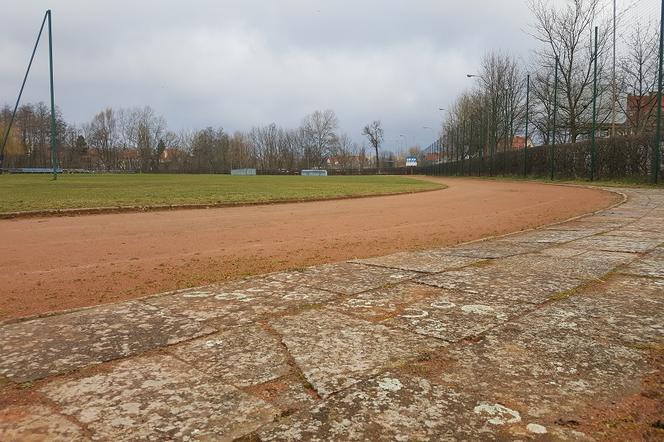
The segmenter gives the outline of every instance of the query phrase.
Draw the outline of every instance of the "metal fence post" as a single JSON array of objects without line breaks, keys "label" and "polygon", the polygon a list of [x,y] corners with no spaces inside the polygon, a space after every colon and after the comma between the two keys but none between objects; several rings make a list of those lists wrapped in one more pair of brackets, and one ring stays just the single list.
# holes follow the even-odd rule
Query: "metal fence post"
[{"label": "metal fence post", "polygon": [[664,0],[662,0],[661,10],[660,25],[659,59],[658,82],[657,109],[657,116],[655,138],[655,144],[653,148],[653,161],[654,163],[652,169],[653,181],[656,185],[659,180],[661,147],[662,111],[663,69],[664,47]]},{"label": "metal fence post", "polygon": [[529,132],[529,105],[530,83],[530,76],[528,73],[527,78],[526,101],[525,125],[525,130],[524,153],[524,177],[528,176],[527,175],[527,148]]},{"label": "metal fence post", "polygon": [[27,80],[43,31],[48,17],[50,21],[50,9],[44,16],[39,31],[23,80],[13,111],[0,148],[0,173],[2,173],[2,168],[4,156],[4,152],[10,133],[11,128],[14,121]]},{"label": "metal fence post", "polygon": [[594,68],[593,91],[593,118],[592,123],[591,146],[591,163],[590,180],[595,181],[596,141],[596,127],[597,113],[596,109],[597,95],[597,67],[598,45],[598,28],[596,25],[595,30],[594,53]]},{"label": "metal fence post", "polygon": [[54,91],[53,58],[52,24],[52,14],[50,9],[46,12],[48,19],[49,51],[49,62],[50,84],[51,117],[51,159],[53,170],[53,179],[57,180],[58,161],[56,147],[56,121],[55,108]]},{"label": "metal fence post", "polygon": [[556,55],[555,62],[554,92],[553,126],[552,129],[552,136],[550,152],[550,179],[553,180],[554,178],[554,166],[555,156],[556,134],[557,100],[558,79],[559,67],[559,59]]}]

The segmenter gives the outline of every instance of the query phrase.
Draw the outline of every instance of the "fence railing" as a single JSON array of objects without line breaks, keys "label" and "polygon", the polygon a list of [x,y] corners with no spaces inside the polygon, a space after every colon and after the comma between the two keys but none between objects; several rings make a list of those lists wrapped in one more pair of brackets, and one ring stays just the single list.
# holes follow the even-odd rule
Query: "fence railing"
[{"label": "fence railing", "polygon": [[597,139],[595,145],[595,154],[593,159],[592,142],[583,141],[572,144],[557,144],[553,149],[547,145],[528,148],[512,149],[504,151],[499,147],[495,152],[477,152],[472,156],[464,155],[459,161],[447,162],[419,168],[419,172],[431,175],[456,176],[510,176],[553,177],[554,179],[623,180],[646,182],[650,179],[653,150],[653,136],[649,134],[642,136],[617,137]]}]

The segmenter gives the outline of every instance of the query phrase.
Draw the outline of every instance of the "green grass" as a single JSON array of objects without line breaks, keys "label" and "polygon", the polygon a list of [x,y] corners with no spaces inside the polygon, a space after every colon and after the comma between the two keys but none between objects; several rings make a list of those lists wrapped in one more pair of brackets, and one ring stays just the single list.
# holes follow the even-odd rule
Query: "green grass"
[{"label": "green grass", "polygon": [[18,175],[2,174],[0,178],[0,213],[27,211],[111,207],[140,207],[191,204],[221,204],[275,202],[280,201],[322,199],[339,197],[362,196],[411,192],[444,188],[441,184],[397,176],[340,176],[318,177],[282,176],[263,176],[243,177],[224,175],[126,174],[73,175],[60,175],[57,181],[52,181],[50,175]]}]

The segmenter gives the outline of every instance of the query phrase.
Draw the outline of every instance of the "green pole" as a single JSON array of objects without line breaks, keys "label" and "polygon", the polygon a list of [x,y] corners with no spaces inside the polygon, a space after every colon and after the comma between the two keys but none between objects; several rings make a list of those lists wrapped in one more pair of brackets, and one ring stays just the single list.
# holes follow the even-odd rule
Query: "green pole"
[{"label": "green pole", "polygon": [[460,175],[463,176],[465,167],[464,168],[465,152],[465,148],[467,140],[466,139],[467,134],[466,133],[466,128],[465,117],[462,122],[461,137],[461,168]]},{"label": "green pole", "polygon": [[456,129],[456,140],[455,144],[456,150],[456,158],[455,171],[455,175],[459,175],[460,152],[460,140],[461,136],[460,131],[460,124],[457,124]]},{"label": "green pole", "polygon": [[659,58],[658,84],[657,107],[657,116],[655,138],[655,144],[653,147],[653,161],[654,163],[652,169],[653,181],[656,185],[659,180],[661,146],[662,106],[663,72],[664,44],[664,0],[662,0],[660,24],[660,35]]},{"label": "green pole", "polygon": [[527,175],[527,148],[529,133],[529,105],[530,83],[530,76],[528,73],[527,78],[526,103],[525,126],[525,131],[524,154],[524,177],[528,176]]},{"label": "green pole", "polygon": [[590,180],[595,181],[596,157],[596,125],[597,113],[596,109],[597,93],[597,73],[598,39],[598,28],[596,25],[595,30],[594,55],[594,69],[593,92],[593,118],[592,123],[591,146],[591,163]]},{"label": "green pole", "polygon": [[557,95],[558,83],[559,63],[559,59],[556,55],[555,62],[554,92],[553,114],[553,118],[552,137],[550,151],[550,179],[553,180],[554,178],[554,167],[556,136],[556,128],[557,106]]},{"label": "green pole", "polygon": [[497,134],[498,128],[496,112],[497,112],[497,100],[495,96],[492,96],[492,123],[491,128],[493,132],[493,137],[490,156],[490,176],[494,176],[495,160],[495,154],[497,150],[498,138]]},{"label": "green pole", "polygon": [[468,136],[468,155],[469,159],[468,170],[468,176],[471,176],[472,174],[473,157],[474,157],[473,153],[474,123],[474,118],[471,118],[470,124],[470,128]]},{"label": "green pole", "polygon": [[[489,103],[489,97],[487,93],[485,107],[486,105],[486,127],[485,142],[486,152],[490,157],[490,151],[491,147],[490,142],[490,121],[491,115]],[[485,158],[483,154],[482,164],[484,168],[484,162]],[[491,171],[491,165],[489,165],[489,171]]]},{"label": "green pole", "polygon": [[2,173],[2,169],[5,147],[9,137],[10,131],[14,121],[27,80],[42,34],[48,15],[48,11],[44,16],[40,28],[24,77],[9,123],[6,129],[4,137],[0,146],[0,174]]},{"label": "green pole", "polygon": [[505,133],[503,149],[503,165],[502,172],[503,178],[506,174],[506,161],[507,147],[509,135],[509,118],[508,103],[509,99],[508,94],[506,89],[505,92]]},{"label": "green pole", "polygon": [[56,121],[55,110],[54,87],[53,62],[52,27],[52,15],[51,10],[47,10],[48,22],[49,46],[49,59],[50,81],[51,120],[51,159],[53,170],[53,180],[57,180],[57,170],[58,164],[56,148]]}]

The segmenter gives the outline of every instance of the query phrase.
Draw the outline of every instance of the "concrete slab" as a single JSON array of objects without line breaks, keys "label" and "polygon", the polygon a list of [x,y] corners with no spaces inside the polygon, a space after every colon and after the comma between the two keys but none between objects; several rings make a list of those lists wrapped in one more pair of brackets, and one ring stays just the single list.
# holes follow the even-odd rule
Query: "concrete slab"
[{"label": "concrete slab", "polygon": [[503,296],[503,292],[485,292],[480,295],[476,293],[440,289],[438,297],[421,301],[404,309],[395,317],[382,323],[391,327],[398,327],[411,332],[444,340],[450,342],[457,342],[462,339],[476,336],[503,323],[516,316],[524,314],[536,308],[533,304],[525,302],[519,302],[508,296]]},{"label": "concrete slab", "polygon": [[565,245],[568,247],[589,250],[597,250],[618,252],[639,253],[644,253],[658,246],[660,242],[656,240],[651,240],[636,238],[614,236],[607,234],[602,234],[570,242]]},{"label": "concrete slab", "polygon": [[559,324],[559,316],[542,314],[537,316],[529,315],[486,333],[480,342],[449,348],[446,353],[447,363],[439,378],[453,385],[497,398],[534,417],[539,417],[551,422],[573,416],[580,409],[593,405],[605,404],[616,398],[631,394],[639,390],[641,377],[647,370],[644,357],[641,352],[624,346],[599,341],[570,331],[565,324]]},{"label": "concrete slab", "polygon": [[289,372],[288,359],[279,339],[273,334],[269,333],[259,325],[250,325],[236,328],[217,334],[211,335],[173,347],[169,351],[180,359],[202,371],[228,384],[238,387],[244,387],[253,386],[273,380],[285,375]]},{"label": "concrete slab", "polygon": [[352,261],[356,263],[373,265],[405,270],[427,273],[437,273],[448,270],[460,268],[482,261],[478,258],[472,258],[450,255],[448,249],[437,249],[417,252],[401,252],[386,256]]},{"label": "concrete slab", "polygon": [[657,248],[652,252],[638,260],[636,260],[628,266],[621,270],[621,272],[641,276],[655,278],[664,278],[664,248]]},{"label": "concrete slab", "polygon": [[151,304],[205,323],[221,329],[250,324],[268,316],[294,309],[304,308],[311,305],[329,302],[339,296],[330,292],[279,280],[269,275],[189,290],[184,290],[174,294],[151,298],[145,301]]},{"label": "concrete slab", "polygon": [[14,441],[30,442],[47,441],[57,442],[82,441],[89,440],[82,429],[75,423],[45,406],[38,405],[34,406],[11,406],[0,410],[0,440],[9,442]]},{"label": "concrete slab", "polygon": [[609,342],[637,348],[657,344],[664,342],[664,280],[659,280],[622,275],[617,275],[603,284],[595,286],[581,294],[569,298],[534,312],[532,316],[534,322],[543,317],[556,318],[558,326],[572,335],[581,335],[604,342]]},{"label": "concrete slab", "polygon": [[576,249],[568,248],[561,246],[552,246],[554,247],[545,248],[535,253],[545,256],[549,256],[557,258],[570,258],[578,256],[586,253],[583,249]]},{"label": "concrete slab", "polygon": [[483,298],[499,295],[503,299],[534,304],[538,304],[550,299],[555,294],[576,288],[582,284],[582,280],[563,275],[543,274],[524,271],[510,267],[494,265],[489,265],[481,267],[470,267],[456,271],[451,271],[419,278],[417,281],[421,283],[455,291],[460,291],[474,294],[481,305]]},{"label": "concrete slab", "polygon": [[63,373],[79,368],[137,354],[214,332],[213,328],[205,327],[185,317],[135,300],[124,303],[100,306],[75,312],[10,324],[0,327],[0,373],[16,382],[23,382]]},{"label": "concrete slab", "polygon": [[331,308],[353,317],[370,321],[377,322],[397,316],[407,308],[421,300],[435,298],[440,296],[441,290],[437,288],[411,282],[405,283],[361,293],[351,298],[330,305]]},{"label": "concrete slab", "polygon": [[93,440],[127,441],[132,440],[212,440],[229,441],[254,431],[264,424],[271,422],[277,413],[276,409],[262,400],[248,395],[199,372],[170,356],[161,355],[132,359],[118,363],[108,371],[77,379],[57,381],[48,384],[41,389],[48,397],[60,405],[63,413],[74,417],[91,429]]},{"label": "concrete slab", "polygon": [[546,246],[546,244],[540,243],[515,243],[514,241],[494,240],[488,240],[463,245],[455,247],[449,249],[449,254],[457,256],[471,257],[485,259],[493,259],[516,255],[524,253],[534,252],[540,250]]},{"label": "concrete slab", "polygon": [[570,230],[563,230],[541,229],[507,236],[501,239],[504,241],[523,243],[562,244],[577,239],[593,235],[598,229]]},{"label": "concrete slab", "polygon": [[599,251],[590,251],[568,257],[551,257],[540,253],[536,254],[527,254],[504,258],[495,264],[494,268],[499,271],[513,271],[544,276],[558,277],[562,276],[577,279],[588,280],[598,278],[610,272],[619,266],[635,259],[635,255],[626,253]]},{"label": "concrete slab", "polygon": [[634,238],[647,240],[651,240],[660,244],[664,243],[664,231],[654,231],[632,225],[629,225],[622,229],[612,231],[607,233],[612,236],[622,237],[629,238]]},{"label": "concrete slab", "polygon": [[589,232],[593,234],[603,233],[615,229],[620,228],[626,224],[623,222],[604,222],[598,221],[592,222],[585,218],[580,219],[567,222],[546,227],[543,229],[550,230],[579,230]]},{"label": "concrete slab", "polygon": [[442,347],[444,343],[365,321],[351,318],[333,310],[307,311],[297,316],[281,318],[272,322],[273,327],[282,335],[282,340],[306,378],[323,398],[328,396],[390,367],[415,359],[428,352]]},{"label": "concrete slab", "polygon": [[318,394],[302,376],[299,372],[294,372],[282,377],[260,384],[241,389],[249,394],[263,400],[279,410],[279,416],[286,416],[296,412],[309,409],[321,402],[321,399]]},{"label": "concrete slab", "polygon": [[387,373],[358,384],[309,411],[293,415],[260,431],[258,435],[261,441],[296,441],[305,440],[328,441],[397,441],[486,440],[495,439],[504,427],[522,423],[519,414],[505,408],[492,415],[490,407],[480,408],[475,412],[483,403],[474,397],[441,385],[436,385],[423,378]]},{"label": "concrete slab", "polygon": [[312,267],[300,271],[286,272],[272,275],[274,278],[288,283],[318,288],[346,295],[350,295],[377,288],[406,281],[415,277],[417,273],[402,270],[383,268],[352,263],[338,263]]}]

